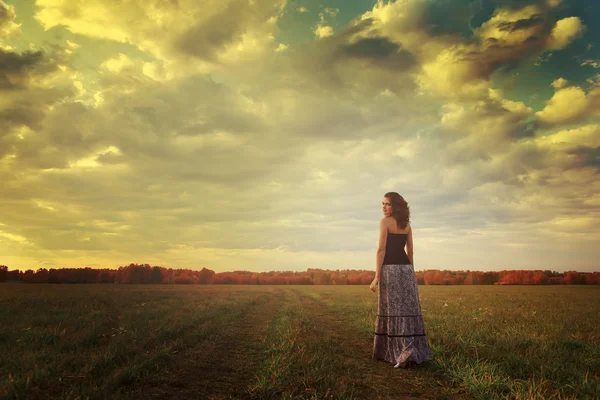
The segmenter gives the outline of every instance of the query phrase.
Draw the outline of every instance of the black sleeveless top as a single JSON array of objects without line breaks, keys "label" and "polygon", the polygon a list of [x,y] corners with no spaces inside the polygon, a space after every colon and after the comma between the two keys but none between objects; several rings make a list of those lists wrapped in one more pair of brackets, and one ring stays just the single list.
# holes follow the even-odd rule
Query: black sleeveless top
[{"label": "black sleeveless top", "polygon": [[392,233],[388,232],[387,236],[386,245],[386,251],[384,259],[382,264],[399,264],[403,265],[407,264],[411,264],[410,260],[407,255],[404,249],[406,242],[408,233]]}]

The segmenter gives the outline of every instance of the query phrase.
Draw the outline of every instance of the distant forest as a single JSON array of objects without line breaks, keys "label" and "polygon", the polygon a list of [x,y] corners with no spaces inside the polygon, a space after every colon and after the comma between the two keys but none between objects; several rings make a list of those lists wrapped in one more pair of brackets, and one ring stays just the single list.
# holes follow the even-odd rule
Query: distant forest
[{"label": "distant forest", "polygon": [[[9,270],[7,266],[0,265],[0,282],[15,281],[30,283],[114,283],[137,284],[244,284],[335,285],[369,285],[375,276],[374,270],[334,270],[308,269],[302,272],[292,271],[277,271],[261,272],[239,271],[216,273],[209,269],[203,268],[199,270],[165,268],[160,266],[151,266],[147,264],[130,264],[116,269],[70,268],[52,269],[39,268],[36,272],[30,269],[23,272],[19,270]],[[536,285],[559,284],[577,284],[596,285],[600,284],[600,272],[587,272],[567,271],[562,273],[548,270],[529,270],[473,271],[425,270],[415,272],[418,284],[423,285],[488,285],[519,284]]]}]

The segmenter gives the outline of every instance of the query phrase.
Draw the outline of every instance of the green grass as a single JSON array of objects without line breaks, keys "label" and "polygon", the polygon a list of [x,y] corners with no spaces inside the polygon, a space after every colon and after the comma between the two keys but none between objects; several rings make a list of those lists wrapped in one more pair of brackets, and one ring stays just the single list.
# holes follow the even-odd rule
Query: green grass
[{"label": "green grass", "polygon": [[[252,345],[260,352],[253,375],[248,378],[247,395],[259,398],[356,398],[372,389],[375,398],[394,397],[395,384],[373,383],[389,366],[368,359],[377,309],[377,296],[365,286],[289,286],[85,285],[2,284],[0,290],[0,397],[9,399],[54,397],[87,399],[124,397],[125,388],[136,388],[162,374],[187,350],[219,340],[219,329],[236,326],[249,311],[254,319],[268,318],[259,311],[273,288],[283,291],[266,326],[266,336]],[[426,394],[436,386],[452,387],[476,399],[600,399],[600,335],[598,325],[600,310],[600,286],[418,286],[426,329],[434,356],[433,369],[412,371],[400,376],[403,382]],[[339,346],[351,338],[356,348],[354,354],[367,355],[359,372]],[[232,373],[235,360],[231,360],[224,373]]]},{"label": "green grass", "polygon": [[250,387],[250,394],[258,398],[296,399],[300,398],[307,399],[338,398],[349,399],[355,398],[351,386],[349,386],[336,354],[339,350],[331,345],[331,339],[327,331],[323,331],[319,329],[309,312],[301,306],[300,298],[293,292],[287,292],[287,302],[279,311],[275,321],[265,340],[265,346],[268,354],[260,369],[261,373],[256,377],[256,383]]},{"label": "green grass", "polygon": [[[434,361],[453,385],[465,388],[474,399],[600,399],[600,331],[599,327],[600,303],[600,287],[586,286],[419,286],[421,304],[428,336],[434,355]],[[375,294],[371,292],[340,291],[325,285],[308,289],[310,295],[319,298],[333,310],[344,315],[360,334],[368,335],[372,332],[376,315]]]},{"label": "green grass", "polygon": [[28,396],[56,397],[108,398],[124,385],[141,380],[164,369],[171,357],[180,351],[210,338],[211,332],[216,333],[217,327],[237,318],[245,305],[261,294],[257,291],[220,289],[195,286],[99,285],[32,285],[6,285],[1,297],[3,307],[0,317],[0,397],[21,398]]}]

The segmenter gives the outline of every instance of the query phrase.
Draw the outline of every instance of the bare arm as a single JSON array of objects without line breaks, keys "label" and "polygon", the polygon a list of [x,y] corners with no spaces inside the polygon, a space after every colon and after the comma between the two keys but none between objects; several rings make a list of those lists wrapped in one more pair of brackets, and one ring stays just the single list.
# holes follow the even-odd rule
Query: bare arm
[{"label": "bare arm", "polygon": [[379,279],[383,262],[385,255],[386,250],[387,232],[387,227],[383,218],[380,222],[380,230],[378,247],[376,257],[376,272],[375,279]]},{"label": "bare arm", "polygon": [[384,217],[380,222],[380,229],[379,240],[376,258],[376,272],[375,277],[370,285],[370,290],[375,292],[380,279],[381,273],[382,264],[385,257],[387,236],[388,235],[385,219]]},{"label": "bare arm", "polygon": [[412,229],[409,223],[408,227],[409,229],[407,237],[406,247],[406,251],[407,255],[413,266],[414,268],[413,248],[413,244]]}]

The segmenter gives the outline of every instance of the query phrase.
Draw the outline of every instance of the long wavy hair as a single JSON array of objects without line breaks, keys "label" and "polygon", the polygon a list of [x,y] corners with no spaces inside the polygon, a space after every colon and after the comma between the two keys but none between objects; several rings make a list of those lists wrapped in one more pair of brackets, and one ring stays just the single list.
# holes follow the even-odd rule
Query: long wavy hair
[{"label": "long wavy hair", "polygon": [[384,195],[385,198],[389,199],[392,205],[392,211],[391,215],[396,219],[398,225],[403,229],[405,229],[410,221],[410,209],[406,200],[399,194],[395,192],[389,192]]}]

